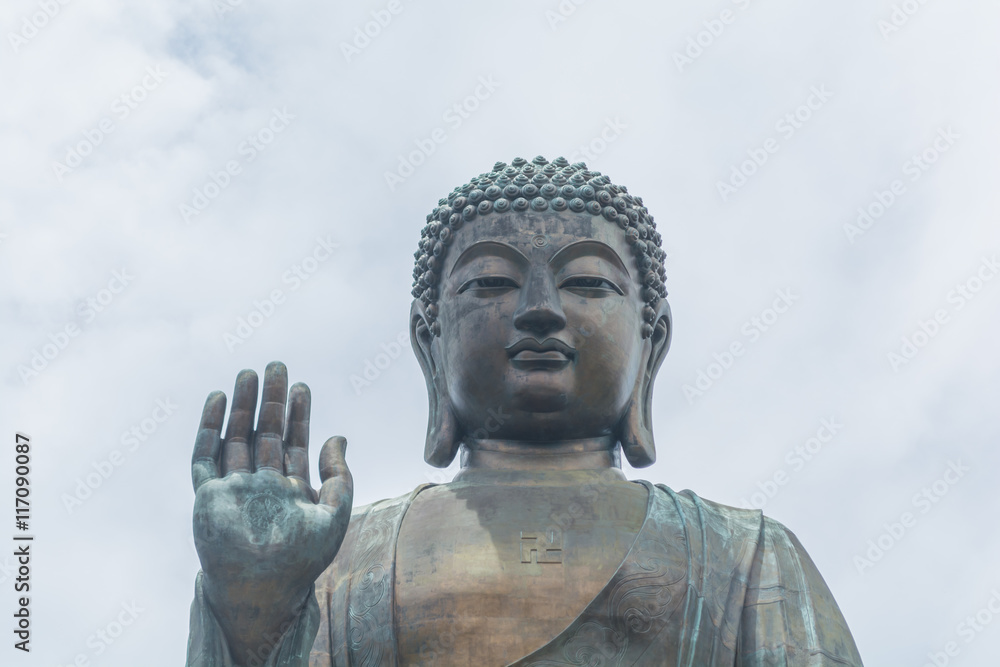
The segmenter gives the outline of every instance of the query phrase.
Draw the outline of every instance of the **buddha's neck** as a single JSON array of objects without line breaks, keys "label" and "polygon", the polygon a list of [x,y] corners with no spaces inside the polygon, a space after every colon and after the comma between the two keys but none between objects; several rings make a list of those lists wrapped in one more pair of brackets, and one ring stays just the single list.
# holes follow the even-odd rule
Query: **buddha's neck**
[{"label": "buddha's neck", "polygon": [[482,440],[467,439],[462,451],[462,468],[454,481],[474,481],[481,478],[512,475],[519,477],[540,473],[548,477],[558,472],[589,473],[602,477],[625,478],[621,470],[616,438],[612,435],[598,438],[547,442],[486,439]]}]

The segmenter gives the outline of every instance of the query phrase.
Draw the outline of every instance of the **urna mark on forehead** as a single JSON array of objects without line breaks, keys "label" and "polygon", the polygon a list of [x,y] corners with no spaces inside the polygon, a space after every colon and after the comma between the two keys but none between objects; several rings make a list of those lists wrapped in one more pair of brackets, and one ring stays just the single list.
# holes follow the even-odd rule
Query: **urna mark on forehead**
[{"label": "urna mark on forehead", "polygon": [[624,186],[615,185],[604,175],[587,169],[584,163],[571,164],[562,156],[550,162],[540,155],[530,162],[518,157],[509,164],[497,162],[490,173],[486,173],[455,189],[428,215],[415,256],[412,295],[424,304],[429,328],[434,335],[440,335],[440,325],[436,322],[439,285],[451,244],[455,241],[458,230],[509,212],[522,213],[568,212],[600,217],[612,229],[617,228],[635,259],[637,280],[641,297],[646,303],[643,313],[643,337],[650,337],[659,301],[666,296],[664,261],[665,257],[655,223],[639,197],[632,196]]}]

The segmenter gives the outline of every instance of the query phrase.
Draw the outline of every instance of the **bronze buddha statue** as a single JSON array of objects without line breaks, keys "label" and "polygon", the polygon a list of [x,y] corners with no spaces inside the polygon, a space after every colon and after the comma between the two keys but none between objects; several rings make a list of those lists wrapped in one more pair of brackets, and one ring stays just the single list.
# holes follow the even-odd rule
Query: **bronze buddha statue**
[{"label": "bronze buddha statue", "polygon": [[758,511],[730,508],[660,485],[626,480],[620,468],[621,453],[637,468],[655,461],[650,410],[653,381],[670,344],[671,326],[660,236],[641,199],[580,163],[539,158],[502,163],[448,195],[427,218],[416,257],[410,324],[412,345],[427,381],[430,413],[424,460],[444,468],[461,454],[462,470],[450,484],[422,486],[405,496],[351,510],[353,489],[343,438],[330,438],[320,452],[321,491],[310,487],[307,454],[310,394],[303,383],[287,388],[287,372],[280,362],[267,366],[257,419],[257,377],[251,370],[239,373],[225,438],[221,434],[227,397],[215,391],[206,402],[193,457],[195,539],[203,569],[197,580],[188,651],[188,667],[479,666],[700,666],[831,665],[860,667],[862,663],[849,629],[823,579],[793,534]]}]

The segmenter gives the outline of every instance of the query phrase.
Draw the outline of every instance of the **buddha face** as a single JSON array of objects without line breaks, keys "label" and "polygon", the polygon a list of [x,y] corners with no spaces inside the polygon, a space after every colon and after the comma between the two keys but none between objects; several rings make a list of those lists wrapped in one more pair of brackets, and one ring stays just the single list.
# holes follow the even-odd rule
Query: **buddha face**
[{"label": "buddha face", "polygon": [[436,373],[443,374],[443,387],[461,432],[478,437],[542,442],[600,437],[612,434],[644,381],[652,382],[651,357],[657,345],[664,345],[669,322],[665,300],[658,308],[659,329],[650,339],[641,336],[643,302],[637,277],[638,268],[622,231],[614,223],[583,213],[546,211],[485,215],[457,230],[441,268],[439,307],[440,336],[422,336]]}]

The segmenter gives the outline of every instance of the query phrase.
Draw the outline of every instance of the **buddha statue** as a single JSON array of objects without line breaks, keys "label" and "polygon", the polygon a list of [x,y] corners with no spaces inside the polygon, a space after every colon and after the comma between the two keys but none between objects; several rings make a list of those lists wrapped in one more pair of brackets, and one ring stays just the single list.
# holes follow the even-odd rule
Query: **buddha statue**
[{"label": "buddha statue", "polygon": [[642,200],[581,163],[538,158],[501,163],[440,200],[425,222],[416,254],[410,324],[411,343],[426,380],[429,408],[424,459],[445,468],[459,455],[462,468],[451,483],[423,485],[403,496],[352,509],[353,479],[345,462],[346,439],[327,439],[319,456],[320,489],[312,489],[308,467],[310,391],[303,383],[288,388],[288,371],[275,361],[265,371],[258,410],[258,376],[248,369],[238,375],[224,437],[225,394],[214,391],[206,402],[192,460],[195,544],[203,567],[196,580],[188,649],[188,667],[621,666],[862,666],[861,659],[839,606],[794,534],[759,511],[732,508],[659,484],[625,479],[620,456],[639,469],[656,460],[650,409],[653,383],[670,345],[672,327],[660,235]]}]

